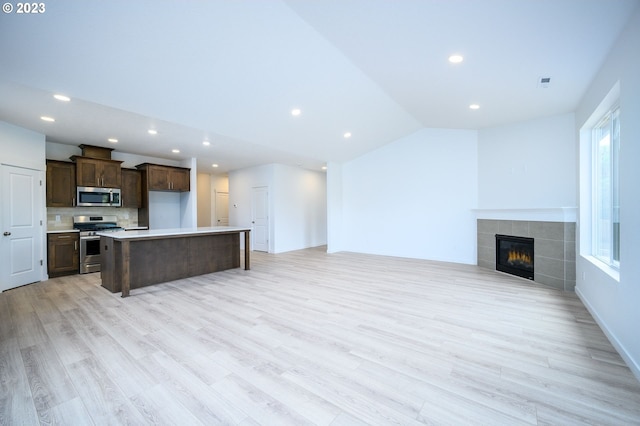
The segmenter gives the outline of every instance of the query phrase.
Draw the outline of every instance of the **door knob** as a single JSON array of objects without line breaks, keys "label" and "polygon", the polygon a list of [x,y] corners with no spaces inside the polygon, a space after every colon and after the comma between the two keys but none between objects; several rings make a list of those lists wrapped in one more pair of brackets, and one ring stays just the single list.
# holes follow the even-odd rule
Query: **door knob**
[{"label": "door knob", "polygon": [[3,235],[6,236],[10,236],[11,234],[11,232],[4,232]]}]

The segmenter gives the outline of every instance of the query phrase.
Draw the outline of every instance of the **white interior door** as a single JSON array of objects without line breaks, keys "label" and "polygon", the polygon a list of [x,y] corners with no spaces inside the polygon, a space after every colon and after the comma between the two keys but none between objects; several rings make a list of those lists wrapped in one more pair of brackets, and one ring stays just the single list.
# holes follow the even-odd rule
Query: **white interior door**
[{"label": "white interior door", "polygon": [[254,187],[252,194],[252,228],[251,232],[252,240],[252,250],[268,252],[269,246],[269,233],[268,208],[269,204],[268,197],[268,187]]},{"label": "white interior door", "polygon": [[228,215],[229,217],[228,198],[228,192],[220,192],[216,191],[215,196],[215,207],[216,225],[221,226],[228,226],[229,222]]},{"label": "white interior door", "polygon": [[42,280],[42,253],[43,229],[40,217],[42,198],[41,171],[2,165],[2,205],[0,213],[0,221],[2,234],[0,242],[0,290],[5,290]]}]

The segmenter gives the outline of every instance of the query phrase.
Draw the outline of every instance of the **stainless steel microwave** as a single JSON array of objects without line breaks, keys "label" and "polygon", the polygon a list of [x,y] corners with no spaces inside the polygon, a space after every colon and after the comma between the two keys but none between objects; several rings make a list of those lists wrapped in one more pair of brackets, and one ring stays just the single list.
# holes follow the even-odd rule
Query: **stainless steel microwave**
[{"label": "stainless steel microwave", "polygon": [[80,187],[78,185],[77,190],[77,206],[93,206],[116,207],[121,207],[121,190],[117,188]]}]

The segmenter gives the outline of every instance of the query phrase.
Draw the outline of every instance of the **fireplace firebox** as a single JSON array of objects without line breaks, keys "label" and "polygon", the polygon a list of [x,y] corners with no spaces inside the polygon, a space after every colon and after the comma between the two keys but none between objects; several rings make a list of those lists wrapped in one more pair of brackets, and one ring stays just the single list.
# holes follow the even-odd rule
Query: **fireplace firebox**
[{"label": "fireplace firebox", "polygon": [[496,270],[532,280],[534,279],[534,238],[503,235],[496,234]]}]

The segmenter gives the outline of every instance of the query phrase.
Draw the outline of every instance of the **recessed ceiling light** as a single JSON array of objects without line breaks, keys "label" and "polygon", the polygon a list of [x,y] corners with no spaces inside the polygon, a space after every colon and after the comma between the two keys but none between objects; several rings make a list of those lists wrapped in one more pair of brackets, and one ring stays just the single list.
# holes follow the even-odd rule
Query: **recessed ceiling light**
[{"label": "recessed ceiling light", "polygon": [[301,110],[299,108],[295,108],[291,110],[291,115],[295,116],[299,116],[301,114]]},{"label": "recessed ceiling light", "polygon": [[119,142],[118,141],[118,139],[114,138],[108,138],[108,142],[115,143]]},{"label": "recessed ceiling light", "polygon": [[344,138],[350,138],[352,136],[351,132],[347,132],[343,134]]},{"label": "recessed ceiling light", "polygon": [[327,170],[327,166],[322,166],[322,170]]},{"label": "recessed ceiling light", "polygon": [[216,163],[212,164],[212,167],[215,168],[219,167],[218,164],[214,164]]},{"label": "recessed ceiling light", "polygon": [[205,146],[210,146],[210,142],[206,140],[201,143]]},{"label": "recessed ceiling light", "polygon": [[469,108],[473,110],[476,110],[480,108],[480,105],[476,104],[472,104],[468,106],[470,107]]},{"label": "recessed ceiling light", "polygon": [[158,133],[157,130],[153,129],[149,129],[148,132],[148,133],[152,135],[156,135]]},{"label": "recessed ceiling light", "polygon": [[58,100],[61,101],[65,102],[69,102],[70,100],[71,99],[67,96],[60,94],[54,94],[53,97]]},{"label": "recessed ceiling light", "polygon": [[180,150],[178,149],[172,149],[172,152],[175,153],[180,153]]},{"label": "recessed ceiling light", "polygon": [[51,117],[45,116],[40,116],[41,120],[48,122],[55,122],[55,119]]},{"label": "recessed ceiling light", "polygon": [[449,56],[448,60],[452,63],[460,63],[464,60],[463,56],[456,54]]}]

